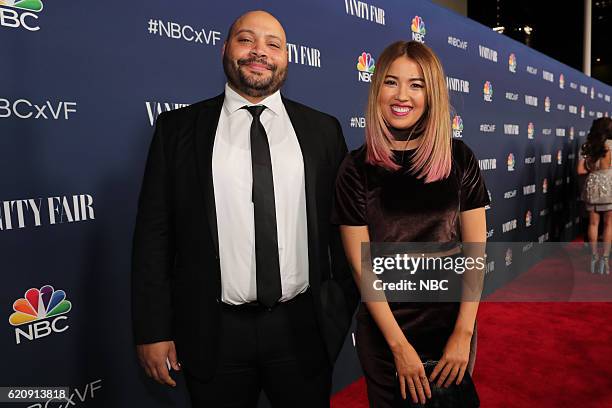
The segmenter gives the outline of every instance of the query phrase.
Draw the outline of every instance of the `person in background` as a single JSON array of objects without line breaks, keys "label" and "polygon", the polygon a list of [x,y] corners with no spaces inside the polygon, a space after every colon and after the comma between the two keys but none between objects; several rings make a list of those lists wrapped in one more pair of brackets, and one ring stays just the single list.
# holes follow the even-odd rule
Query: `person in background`
[{"label": "person in background", "polygon": [[[587,175],[582,192],[582,197],[589,215],[588,238],[591,248],[590,273],[610,274],[609,258],[612,235],[612,118],[603,117],[594,120],[585,143],[581,146],[581,156],[577,165],[577,175]],[[598,244],[599,226],[601,218],[603,219],[602,256],[599,255]]]}]

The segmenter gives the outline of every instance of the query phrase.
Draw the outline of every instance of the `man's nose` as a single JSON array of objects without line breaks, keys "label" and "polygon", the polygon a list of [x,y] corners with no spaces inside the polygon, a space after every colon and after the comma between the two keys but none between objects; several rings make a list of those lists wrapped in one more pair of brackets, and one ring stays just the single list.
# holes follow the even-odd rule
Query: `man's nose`
[{"label": "man's nose", "polygon": [[263,39],[259,39],[255,41],[253,46],[250,51],[251,55],[256,56],[266,56],[265,42]]}]

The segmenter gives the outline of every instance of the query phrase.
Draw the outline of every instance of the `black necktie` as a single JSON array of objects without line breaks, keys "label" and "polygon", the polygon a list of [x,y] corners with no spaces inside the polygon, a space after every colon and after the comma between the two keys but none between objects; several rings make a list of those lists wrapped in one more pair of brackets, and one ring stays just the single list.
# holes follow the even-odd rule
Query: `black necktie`
[{"label": "black necktie", "polygon": [[272,167],[270,152],[267,136],[264,128],[260,120],[260,115],[267,108],[261,104],[257,106],[248,106],[242,107],[249,111],[253,118],[250,130],[253,185],[252,190],[252,199],[254,207],[257,299],[263,305],[270,308],[280,299],[282,293],[280,273],[274,189]]}]

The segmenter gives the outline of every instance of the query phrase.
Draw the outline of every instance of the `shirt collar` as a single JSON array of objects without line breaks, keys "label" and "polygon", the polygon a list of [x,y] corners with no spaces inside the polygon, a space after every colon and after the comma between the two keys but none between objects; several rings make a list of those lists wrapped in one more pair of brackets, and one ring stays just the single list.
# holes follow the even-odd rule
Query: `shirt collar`
[{"label": "shirt collar", "polygon": [[225,88],[225,96],[223,106],[227,113],[231,115],[240,109],[244,106],[265,105],[273,114],[277,116],[281,114],[283,107],[281,95],[279,90],[268,96],[259,103],[255,104],[252,103],[235,91],[226,83]]}]

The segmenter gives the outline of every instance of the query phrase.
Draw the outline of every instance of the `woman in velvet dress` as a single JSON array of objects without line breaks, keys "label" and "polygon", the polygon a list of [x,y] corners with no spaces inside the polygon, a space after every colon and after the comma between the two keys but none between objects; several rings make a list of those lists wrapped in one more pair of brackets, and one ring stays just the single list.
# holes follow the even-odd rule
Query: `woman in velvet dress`
[{"label": "woman in velvet dress", "polygon": [[[441,63],[430,48],[420,43],[399,41],[388,46],[379,57],[369,93],[366,117],[366,143],[360,148],[349,153],[340,167],[336,183],[336,202],[332,218],[340,227],[344,247],[358,285],[361,277],[361,242],[486,242],[485,206],[490,202],[474,153],[461,141],[452,138],[449,98]],[[394,407],[398,382],[402,397],[424,404],[431,396],[430,382],[442,387],[461,383],[466,370],[472,373],[475,349],[474,334],[478,302],[414,303],[377,302],[362,302],[357,315],[356,347],[364,373],[371,407],[379,408]],[[439,361],[428,379],[425,373],[424,358]]]}]

